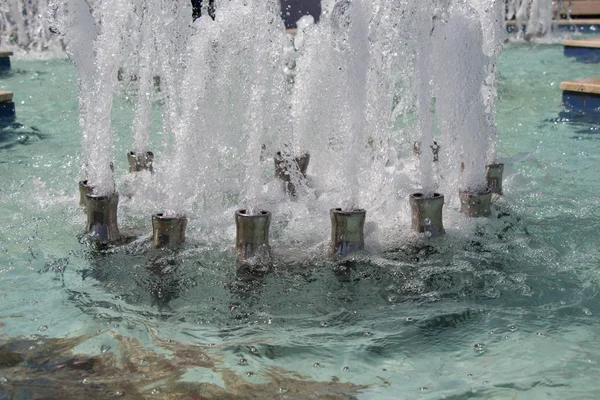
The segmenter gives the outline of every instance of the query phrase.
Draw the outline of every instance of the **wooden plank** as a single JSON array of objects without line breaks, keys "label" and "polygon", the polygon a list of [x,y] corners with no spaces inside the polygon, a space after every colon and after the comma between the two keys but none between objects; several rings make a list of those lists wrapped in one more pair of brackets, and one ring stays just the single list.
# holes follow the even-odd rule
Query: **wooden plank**
[{"label": "wooden plank", "polygon": [[[552,23],[554,25],[579,25],[583,26],[588,25],[600,25],[600,19],[586,18],[588,19],[567,19],[553,20]],[[506,25],[516,25],[518,21],[514,20],[505,20]],[[524,21],[525,25],[527,21]]]},{"label": "wooden plank", "polygon": [[600,77],[596,77],[592,78],[589,78],[577,80],[565,81],[560,83],[560,89],[566,91],[595,94],[600,94]]},{"label": "wooden plank", "polygon": [[7,91],[0,91],[0,103],[11,102],[13,97],[13,92]]},{"label": "wooden plank", "polygon": [[563,7],[560,12],[562,14],[567,14],[569,8],[571,16],[592,15],[600,15],[600,1],[596,0],[571,0],[569,5],[569,2],[563,2],[565,3]]},{"label": "wooden plank", "polygon": [[564,40],[563,43],[564,46],[577,47],[596,48],[600,48],[600,38],[589,38],[591,39],[573,40]]},{"label": "wooden plank", "polygon": [[0,58],[3,58],[8,57],[13,55],[13,52],[11,51],[0,51]]}]

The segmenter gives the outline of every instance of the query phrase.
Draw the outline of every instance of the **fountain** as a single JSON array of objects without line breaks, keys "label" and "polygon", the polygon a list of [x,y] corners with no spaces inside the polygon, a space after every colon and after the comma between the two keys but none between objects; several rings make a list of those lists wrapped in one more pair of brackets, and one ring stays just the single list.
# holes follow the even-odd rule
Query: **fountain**
[{"label": "fountain", "polygon": [[[210,397],[239,388],[238,398],[263,387],[266,399],[305,393],[307,397],[358,398],[468,397],[476,390],[483,397],[543,396],[550,391],[560,398],[588,394],[598,386],[580,360],[593,360],[596,316],[593,233],[597,223],[593,175],[577,186],[581,197],[566,197],[560,186],[593,166],[587,147],[571,137],[583,135],[561,123],[528,120],[524,105],[507,94],[525,85],[501,80],[501,124],[510,127],[496,151],[496,64],[501,43],[497,20],[502,8],[489,2],[341,1],[326,5],[318,24],[298,24],[303,43],[294,49],[295,68],[285,77],[283,49],[288,41],[275,3],[249,0],[216,1],[216,18],[204,15],[193,22],[188,1],[106,1],[91,15],[85,3],[71,0],[60,32],[75,63],[82,100],[64,105],[70,125],[61,132],[52,129],[46,142],[6,151],[6,164],[18,167],[0,195],[10,209],[2,218],[3,290],[7,336],[30,337],[21,346],[39,346],[43,337],[89,334],[73,352],[75,360],[95,360],[73,373],[78,363],[60,359],[60,367],[33,357],[38,349],[22,352],[26,360],[14,368],[52,370],[43,377],[80,376],[78,390],[143,397]],[[101,242],[113,243],[119,235],[133,234],[136,239],[94,252],[77,235],[83,223],[71,185],[86,176],[88,229]],[[68,82],[74,75],[62,64],[51,68],[68,70],[21,80],[22,86]],[[77,21],[90,19],[93,48],[67,43],[80,39]],[[153,172],[128,173],[127,151],[139,166],[151,151]],[[22,370],[7,370],[5,386],[16,385]],[[140,384],[108,377],[128,376],[129,369],[139,372]],[[507,166],[508,179],[502,188],[500,158]],[[81,148],[71,145],[79,121]],[[563,151],[568,151],[576,165],[565,167]],[[565,363],[581,373],[564,378]],[[137,80],[117,80],[119,69]],[[26,69],[27,63],[16,59],[15,70]],[[553,376],[553,383],[540,383],[539,376]],[[549,68],[548,76],[553,82],[560,73]],[[568,232],[555,235],[557,221]],[[536,86],[549,99],[551,88]],[[27,99],[22,116],[31,114]],[[2,349],[12,355],[19,345]],[[160,75],[160,89],[151,83]],[[511,50],[524,59],[523,49]],[[105,164],[114,161],[114,174]],[[414,142],[421,148],[413,157]]]}]

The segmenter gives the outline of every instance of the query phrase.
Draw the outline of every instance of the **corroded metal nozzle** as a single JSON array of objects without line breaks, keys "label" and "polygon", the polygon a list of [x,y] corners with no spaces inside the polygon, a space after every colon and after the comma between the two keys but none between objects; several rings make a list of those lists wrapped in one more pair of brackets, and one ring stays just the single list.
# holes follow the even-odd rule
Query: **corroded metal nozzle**
[{"label": "corroded metal nozzle", "polygon": [[492,193],[498,194],[502,195],[502,184],[503,176],[504,164],[500,163],[496,163],[492,164],[486,165],[486,175],[488,188],[492,191]]},{"label": "corroded metal nozzle", "polygon": [[459,195],[461,204],[461,213],[462,213],[470,217],[487,217],[491,215],[491,202],[492,194],[491,189],[487,188],[482,193],[474,193],[467,191],[459,191]]},{"label": "corroded metal nozzle", "polygon": [[410,195],[409,199],[412,212],[412,230],[421,233],[429,233],[432,237],[439,236],[445,233],[442,217],[442,213],[444,202],[444,196],[438,193],[435,193],[431,196],[426,196],[421,193],[414,193]]}]

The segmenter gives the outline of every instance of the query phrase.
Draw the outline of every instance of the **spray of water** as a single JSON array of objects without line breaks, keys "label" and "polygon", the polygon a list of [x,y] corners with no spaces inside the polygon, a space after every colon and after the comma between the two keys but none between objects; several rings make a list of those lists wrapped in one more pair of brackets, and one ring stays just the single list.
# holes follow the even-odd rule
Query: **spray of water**
[{"label": "spray of water", "polygon": [[[137,76],[138,95],[132,127],[136,152],[147,150],[151,109],[150,85],[155,74],[161,77],[162,115],[164,138],[162,151],[158,151],[153,196],[167,214],[230,214],[230,207],[240,207],[253,212],[266,207],[287,207],[287,212],[322,218],[332,206],[353,209],[368,206],[370,218],[383,226],[395,223],[388,216],[407,212],[406,195],[418,188],[455,194],[457,187],[477,191],[485,187],[484,164],[494,157],[495,64],[502,44],[502,5],[481,0],[444,1],[374,0],[342,0],[326,3],[319,25],[303,24],[291,80],[284,73],[285,34],[275,1],[228,0],[217,4],[216,20],[204,16],[192,24],[188,1],[132,1],[113,4],[108,0],[94,14],[103,18],[92,50],[82,59],[94,59],[92,65],[74,61],[82,77],[90,81],[89,97],[83,94],[82,116],[90,179],[104,191],[114,189],[107,168],[111,152],[110,108],[116,88],[116,70],[122,68]],[[298,202],[285,206],[287,200],[272,194],[272,157],[280,150],[292,171],[292,181],[297,188],[306,184],[292,159],[308,151],[311,157],[308,185],[298,192]],[[437,169],[429,148],[435,139],[443,144]],[[413,142],[420,141],[422,150],[416,167],[410,157]],[[68,49],[75,41],[65,34]]]}]

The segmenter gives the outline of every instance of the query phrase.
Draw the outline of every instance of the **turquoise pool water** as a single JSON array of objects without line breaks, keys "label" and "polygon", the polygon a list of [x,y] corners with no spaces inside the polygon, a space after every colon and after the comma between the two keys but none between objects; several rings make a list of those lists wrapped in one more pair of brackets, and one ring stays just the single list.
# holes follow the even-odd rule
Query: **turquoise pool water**
[{"label": "turquoise pool water", "polygon": [[[235,258],[229,244],[222,245],[191,219],[186,247],[178,253],[150,252],[148,207],[122,199],[120,229],[139,238],[125,246],[98,254],[81,234],[85,218],[78,206],[77,181],[81,179],[79,133],[75,73],[68,61],[13,61],[13,73],[0,79],[0,89],[14,91],[19,124],[3,129],[0,134],[0,282],[0,398],[107,398],[201,398],[515,399],[597,399],[600,388],[597,377],[600,372],[599,240],[600,224],[600,138],[595,124],[560,119],[560,81],[596,75],[596,64],[580,64],[562,56],[561,45],[510,44],[500,61],[498,116],[500,161],[505,163],[505,195],[490,221],[465,221],[449,228],[446,237],[416,249],[400,239],[397,247],[360,255],[343,266],[320,257],[292,262],[280,255],[273,272],[258,282],[248,283],[235,280]],[[125,154],[131,147],[130,126],[133,104],[126,89],[116,102],[115,170],[122,194],[127,183]],[[274,246],[285,246],[276,234],[288,221],[274,222]],[[161,135],[154,135],[152,148],[161,147]],[[234,231],[226,230],[214,236],[232,236]]]}]

